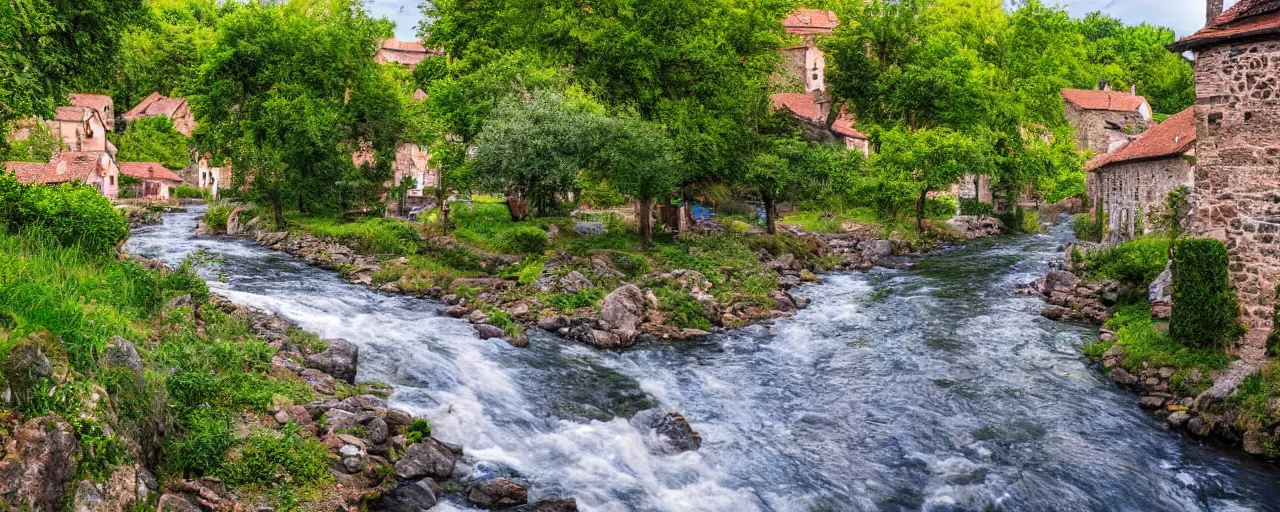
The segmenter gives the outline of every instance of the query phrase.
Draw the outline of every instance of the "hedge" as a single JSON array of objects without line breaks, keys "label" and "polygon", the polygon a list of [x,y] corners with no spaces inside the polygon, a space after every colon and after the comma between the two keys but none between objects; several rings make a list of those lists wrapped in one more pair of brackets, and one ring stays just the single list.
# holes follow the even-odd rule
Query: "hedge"
[{"label": "hedge", "polygon": [[67,247],[78,245],[90,252],[99,254],[109,252],[128,235],[128,222],[96,188],[80,184],[65,184],[54,186],[20,184],[13,175],[0,173],[0,228],[13,235],[28,230],[40,231],[53,237],[61,245]]},{"label": "hedge", "polygon": [[1228,272],[1229,259],[1225,245],[1218,240],[1189,238],[1175,241],[1173,245],[1172,282],[1173,307],[1170,321],[1169,332],[1171,338],[1187,346],[1220,346],[1225,342],[1243,334],[1238,302],[1235,291],[1230,282]]}]

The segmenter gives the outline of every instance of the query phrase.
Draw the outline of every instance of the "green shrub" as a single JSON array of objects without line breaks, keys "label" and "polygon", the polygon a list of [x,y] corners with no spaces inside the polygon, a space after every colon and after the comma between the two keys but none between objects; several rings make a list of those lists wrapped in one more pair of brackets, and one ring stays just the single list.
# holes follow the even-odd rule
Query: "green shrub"
[{"label": "green shrub", "polygon": [[125,218],[96,188],[79,184],[63,184],[58,186],[28,185],[19,183],[14,176],[0,173],[0,222],[10,234],[15,234],[27,230],[34,230],[46,233],[64,247],[80,245],[90,252],[102,254],[110,251],[128,235],[128,226]]},{"label": "green shrub", "polygon": [[[281,484],[302,487],[314,486],[331,478],[328,469],[330,463],[328,448],[316,439],[300,436],[300,427],[291,424],[284,427],[279,434],[272,432],[263,432],[249,437],[233,450],[239,452],[230,458],[216,473],[226,483],[233,486],[253,485],[269,487]],[[290,477],[282,481],[278,475],[286,475]]]},{"label": "green shrub", "polygon": [[1008,231],[1031,234],[1040,232],[1041,228],[1039,221],[1039,214],[1037,210],[1023,208],[1018,206],[1011,211],[998,216]]},{"label": "green shrub", "polygon": [[498,247],[507,252],[521,254],[539,254],[545,251],[548,246],[548,239],[547,232],[535,226],[519,226],[499,234],[498,239]]},{"label": "green shrub", "polygon": [[1235,291],[1230,282],[1228,270],[1229,258],[1225,245],[1220,241],[1209,239],[1181,239],[1173,242],[1172,291],[1173,306],[1169,334],[1175,340],[1187,346],[1218,346],[1229,340],[1242,334],[1243,329],[1239,317],[1240,313]]},{"label": "green shrub", "polygon": [[1134,239],[1112,247],[1106,247],[1083,254],[1085,272],[1088,277],[1114,279],[1125,283],[1146,288],[1166,267],[1168,260],[1169,239],[1154,236]]},{"label": "green shrub", "polygon": [[1107,216],[1102,206],[1098,205],[1095,209],[1093,216],[1087,213],[1078,214],[1074,217],[1073,228],[1076,237],[1081,240],[1100,242],[1106,234],[1107,222]]},{"label": "green shrub", "polygon": [[175,190],[173,195],[177,198],[182,199],[200,199],[204,197],[203,191],[193,186],[182,184]]},{"label": "green shrub", "polygon": [[432,428],[430,424],[426,419],[420,418],[415,418],[407,429],[406,438],[408,444],[414,444],[432,435]]},{"label": "green shrub", "polygon": [[945,220],[955,216],[958,208],[955,198],[949,195],[943,195],[938,197],[927,199],[925,205],[925,214],[927,218],[934,220]]},{"label": "green shrub", "polygon": [[684,291],[665,287],[653,289],[658,300],[658,305],[661,310],[669,312],[669,316],[665,324],[679,328],[690,328],[702,330],[711,330],[712,322],[704,316],[702,303]]},{"label": "green shrub", "polygon": [[230,215],[234,210],[234,206],[224,202],[220,202],[209,206],[203,218],[204,223],[215,233],[222,233],[226,231]]},{"label": "green shrub", "polygon": [[960,211],[962,215],[973,216],[992,216],[995,214],[994,205],[980,201],[976,198],[961,198],[959,202]]},{"label": "green shrub", "polygon": [[558,310],[566,312],[582,308],[591,307],[595,306],[598,302],[604,298],[605,294],[603,290],[596,288],[588,288],[575,293],[560,293],[547,296],[544,301]]}]

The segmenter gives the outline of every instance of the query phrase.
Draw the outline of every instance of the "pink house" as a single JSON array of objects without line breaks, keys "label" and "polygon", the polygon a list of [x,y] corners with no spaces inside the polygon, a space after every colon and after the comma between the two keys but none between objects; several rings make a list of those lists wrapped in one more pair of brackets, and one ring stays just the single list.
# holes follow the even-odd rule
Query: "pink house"
[{"label": "pink house", "polygon": [[382,64],[393,63],[407,66],[412,69],[428,57],[441,55],[442,52],[425,48],[421,43],[412,41],[401,41],[393,38],[383,40],[379,49],[374,58],[375,62]]},{"label": "pink house", "polygon": [[114,154],[115,149],[108,141],[106,135],[108,130],[105,121],[95,109],[87,107],[75,106],[65,106],[56,108],[54,118],[45,122],[55,137],[60,138],[69,150],[75,152],[89,152],[108,151]]},{"label": "pink house", "polygon": [[842,143],[847,149],[860,151],[869,157],[870,145],[867,136],[853,127],[854,121],[851,115],[844,113],[840,114],[828,130],[826,123],[829,114],[830,106],[822,96],[821,91],[812,93],[777,93],[770,97],[775,110],[787,112],[800,123],[806,137],[813,140],[828,141],[834,139]]},{"label": "pink house", "polygon": [[7,162],[3,164],[8,171],[14,173],[21,183],[55,184],[75,182],[81,182],[95,187],[106,197],[114,199],[118,196],[120,170],[113,157],[105,151],[90,151],[86,152],[62,152],[47,163]]},{"label": "pink house", "polygon": [[173,190],[183,183],[179,175],[157,163],[123,162],[119,164],[120,174],[138,179],[139,183],[133,185],[133,197],[164,200],[169,199]]},{"label": "pink house", "polygon": [[122,116],[127,123],[143,118],[155,116],[168,116],[173,122],[175,130],[187,136],[191,135],[197,125],[191,112],[189,104],[185,98],[171,98],[160,95],[158,92],[154,92],[137,105]]},{"label": "pink house", "polygon": [[110,130],[115,130],[115,118],[116,114],[113,107],[113,102],[110,96],[102,94],[70,93],[70,105],[78,107],[92,108],[100,115],[107,129]]}]

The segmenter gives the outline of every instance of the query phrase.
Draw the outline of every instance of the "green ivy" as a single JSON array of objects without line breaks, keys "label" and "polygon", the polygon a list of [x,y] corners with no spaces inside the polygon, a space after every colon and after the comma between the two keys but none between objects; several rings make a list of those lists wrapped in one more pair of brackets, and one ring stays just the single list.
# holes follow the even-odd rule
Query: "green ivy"
[{"label": "green ivy", "polygon": [[1229,259],[1225,245],[1216,239],[1179,239],[1173,243],[1172,285],[1173,306],[1169,334],[1175,340],[1187,346],[1220,346],[1227,341],[1243,334],[1237,297],[1229,279],[1228,267]]}]

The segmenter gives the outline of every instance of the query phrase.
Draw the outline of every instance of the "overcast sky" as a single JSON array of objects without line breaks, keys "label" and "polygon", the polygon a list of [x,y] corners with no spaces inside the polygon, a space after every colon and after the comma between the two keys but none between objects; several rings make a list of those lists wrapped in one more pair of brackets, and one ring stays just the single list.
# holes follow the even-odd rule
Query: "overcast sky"
[{"label": "overcast sky", "polygon": [[[1072,15],[1079,17],[1093,11],[1102,11],[1130,24],[1148,23],[1170,27],[1180,36],[1188,35],[1203,26],[1205,18],[1205,0],[1061,0]],[[368,0],[369,8],[375,16],[383,16],[397,23],[396,35],[398,39],[412,40],[416,38],[416,26],[421,17],[419,9],[420,0]],[[1236,0],[1224,0],[1227,6],[1234,4]]]}]

